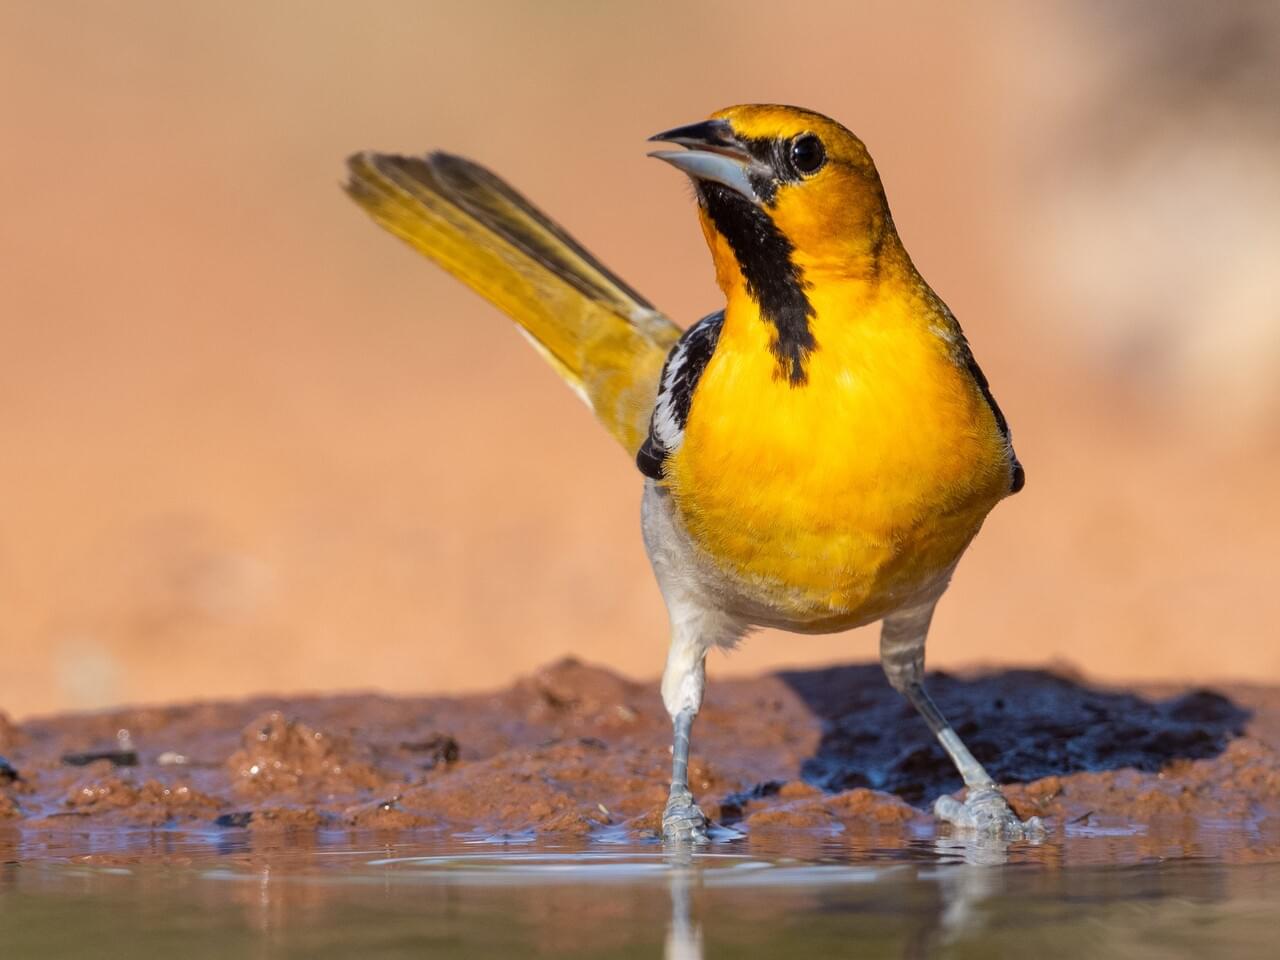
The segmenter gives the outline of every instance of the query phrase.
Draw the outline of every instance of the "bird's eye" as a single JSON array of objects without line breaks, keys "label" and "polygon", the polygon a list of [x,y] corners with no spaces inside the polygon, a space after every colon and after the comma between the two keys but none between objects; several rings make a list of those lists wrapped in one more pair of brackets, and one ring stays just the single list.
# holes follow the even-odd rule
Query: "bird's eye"
[{"label": "bird's eye", "polygon": [[799,136],[792,141],[790,149],[790,160],[796,170],[804,175],[811,175],[817,172],[824,164],[826,160],[826,151],[821,141],[815,134],[807,133]]}]

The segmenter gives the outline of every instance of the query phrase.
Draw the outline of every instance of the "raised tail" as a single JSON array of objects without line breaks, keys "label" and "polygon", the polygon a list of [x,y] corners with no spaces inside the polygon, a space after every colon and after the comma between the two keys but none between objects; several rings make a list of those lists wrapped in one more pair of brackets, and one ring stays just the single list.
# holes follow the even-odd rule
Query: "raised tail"
[{"label": "raised tail", "polygon": [[558,373],[585,400],[612,435],[634,456],[645,437],[664,358],[681,333],[678,328],[601,264],[564,231],[497,176],[467,159],[443,153],[412,157],[366,152],[349,157],[346,191],[376,222],[409,243],[511,316]]}]

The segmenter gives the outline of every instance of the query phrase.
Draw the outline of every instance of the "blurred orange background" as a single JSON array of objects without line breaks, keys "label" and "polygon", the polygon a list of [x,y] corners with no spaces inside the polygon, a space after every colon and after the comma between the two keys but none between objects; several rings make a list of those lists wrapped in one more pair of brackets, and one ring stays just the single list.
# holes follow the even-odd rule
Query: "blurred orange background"
[{"label": "blurred orange background", "polygon": [[[1012,424],[1029,485],[992,515],[941,606],[929,647],[930,665],[1072,663],[1094,677],[1280,680],[1277,479],[1280,475],[1280,114],[1280,8],[1266,4],[872,3],[503,3],[8,3],[0,14],[0,200],[0,707],[15,715],[119,703],[315,690],[457,691],[493,687],[567,652],[637,676],[656,676],[666,652],[666,617],[637,533],[640,475],[502,315],[368,222],[338,189],[346,154],[364,148],[415,152],[443,146],[496,168],[669,314],[686,324],[720,304],[686,185],[646,154],[645,136],[740,101],[790,101],[829,113],[856,130],[877,158],[902,236],[924,274],[961,320]],[[764,632],[710,665],[713,674],[874,657],[875,629],[819,639]]]}]

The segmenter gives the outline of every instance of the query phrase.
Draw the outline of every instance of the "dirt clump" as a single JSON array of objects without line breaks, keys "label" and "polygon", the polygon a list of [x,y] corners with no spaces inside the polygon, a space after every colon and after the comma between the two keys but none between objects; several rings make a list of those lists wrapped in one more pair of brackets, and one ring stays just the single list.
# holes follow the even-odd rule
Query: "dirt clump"
[{"label": "dirt clump", "polygon": [[137,786],[117,775],[104,778],[86,780],[71,789],[65,799],[65,806],[71,811],[80,814],[127,809],[132,823],[144,822],[157,825],[180,820],[203,819],[221,806],[220,801],[192,788],[189,784],[181,782],[167,784],[155,779],[148,780]]},{"label": "dirt clump", "polygon": [[625,727],[636,722],[639,716],[637,702],[643,698],[642,688],[610,671],[583,663],[573,658],[564,658],[537,671],[530,677],[516,682],[516,693],[528,699],[527,716],[534,721],[552,722],[569,717],[581,721],[585,720],[605,729]]},{"label": "dirt clump", "polygon": [[295,793],[305,787],[342,792],[377,789],[386,785],[387,779],[370,764],[358,758],[353,744],[345,738],[335,737],[295,719],[288,719],[279,711],[272,711],[250,722],[241,735],[241,747],[227,759],[226,766],[238,790],[252,794]]},{"label": "dirt clump", "polygon": [[900,825],[919,817],[919,812],[898,798],[861,787],[828,796],[813,788],[809,791],[784,788],[776,794],[780,801],[746,816],[741,825],[749,832],[766,830],[793,829],[809,830],[857,825]]}]

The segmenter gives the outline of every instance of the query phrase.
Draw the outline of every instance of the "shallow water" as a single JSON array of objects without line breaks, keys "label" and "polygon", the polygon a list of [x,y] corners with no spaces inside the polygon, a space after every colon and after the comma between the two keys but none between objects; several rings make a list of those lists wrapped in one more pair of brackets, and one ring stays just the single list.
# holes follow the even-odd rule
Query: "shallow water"
[{"label": "shallow water", "polygon": [[695,854],[654,845],[594,844],[554,847],[509,837],[385,844],[349,835],[265,836],[242,830],[198,835],[141,831],[67,836],[62,857],[57,836],[35,838],[41,857],[31,860],[15,847],[0,872],[0,955],[7,957],[339,957],[506,957],[532,955],[586,957],[827,957],[1006,956],[1067,957],[1275,956],[1280,930],[1280,863],[1243,864],[1190,856],[1124,862],[1126,837],[1090,834],[1036,847],[970,844],[930,838],[883,848],[839,838],[788,838],[785,850],[756,839],[719,844]]}]

